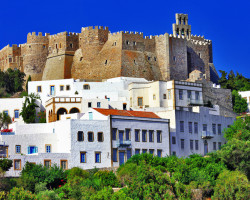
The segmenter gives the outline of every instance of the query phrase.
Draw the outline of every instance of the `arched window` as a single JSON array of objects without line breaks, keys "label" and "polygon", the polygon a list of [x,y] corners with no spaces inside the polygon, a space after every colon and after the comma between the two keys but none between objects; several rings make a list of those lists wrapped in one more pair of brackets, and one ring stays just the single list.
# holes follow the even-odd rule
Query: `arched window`
[{"label": "arched window", "polygon": [[83,87],[84,90],[90,90],[90,88],[89,84],[84,84]]},{"label": "arched window", "polygon": [[184,29],[182,29],[181,34],[182,35],[184,35]]},{"label": "arched window", "polygon": [[183,22],[184,26],[185,25],[185,21],[186,19],[184,17]]},{"label": "arched window", "polygon": [[178,27],[176,31],[177,35],[179,35],[179,29]]}]

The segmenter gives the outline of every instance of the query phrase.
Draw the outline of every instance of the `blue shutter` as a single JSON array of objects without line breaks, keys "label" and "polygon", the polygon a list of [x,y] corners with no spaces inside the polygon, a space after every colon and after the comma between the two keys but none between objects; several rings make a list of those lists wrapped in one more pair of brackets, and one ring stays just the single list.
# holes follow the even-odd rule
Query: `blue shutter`
[{"label": "blue shutter", "polygon": [[38,147],[35,147],[35,153],[38,153]]},{"label": "blue shutter", "polygon": [[30,154],[30,147],[28,147],[27,150],[28,150],[28,154]]}]

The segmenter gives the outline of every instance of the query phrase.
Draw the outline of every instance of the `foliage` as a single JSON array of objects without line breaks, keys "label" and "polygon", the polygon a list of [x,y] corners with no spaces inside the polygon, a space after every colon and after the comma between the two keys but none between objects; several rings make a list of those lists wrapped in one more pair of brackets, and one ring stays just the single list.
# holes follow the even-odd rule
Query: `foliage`
[{"label": "foliage", "polygon": [[247,108],[248,104],[247,106],[247,101],[243,98],[241,96],[235,89],[232,93],[233,108],[234,112],[238,113],[242,113],[246,111],[248,107]]},{"label": "foliage", "polygon": [[39,200],[58,200],[62,199],[58,196],[59,195],[54,192],[56,191],[50,190],[46,190],[44,191],[38,192],[40,193],[36,195],[36,199]]},{"label": "foliage", "polygon": [[25,73],[19,71],[21,70],[13,70],[9,68],[4,72],[0,71],[0,88],[5,88],[6,93],[13,94],[20,91],[23,91],[23,88]]},{"label": "foliage", "polygon": [[101,181],[102,186],[120,187],[120,184],[117,178],[113,172],[111,171],[103,170],[105,171],[98,171],[97,174],[96,172],[94,176],[100,179]]},{"label": "foliage", "polygon": [[41,123],[46,123],[46,112],[44,111],[45,112],[41,111],[37,113],[38,122]]},{"label": "foliage", "polygon": [[223,131],[226,139],[229,140],[233,139],[233,138],[245,141],[249,141],[250,139],[250,116],[246,116],[244,119],[240,118],[234,121],[234,123],[229,127]]},{"label": "foliage", "polygon": [[25,188],[19,187],[21,188],[14,187],[9,193],[7,197],[7,199],[12,200],[22,200],[20,199],[31,200],[36,199],[34,194],[33,194],[29,191],[23,189]]},{"label": "foliage", "polygon": [[47,190],[47,186],[46,188],[47,183],[45,182],[41,182],[36,184],[35,185],[35,193],[37,193],[37,194],[43,191]]},{"label": "foliage", "polygon": [[7,197],[7,192],[3,191],[0,191],[0,200],[5,200]]},{"label": "foliage", "polygon": [[22,116],[25,123],[35,123],[36,117],[36,108],[38,107],[36,103],[36,100],[41,98],[39,96],[32,93],[27,97],[25,98],[25,102],[23,103],[22,112],[19,114]]},{"label": "foliage", "polygon": [[0,168],[5,171],[8,171],[12,166],[13,161],[8,159],[1,159],[0,162]]},{"label": "foliage", "polygon": [[5,112],[1,112],[3,113],[0,113],[0,130],[4,127],[8,127],[8,123],[9,125],[12,121],[9,115],[8,116]]},{"label": "foliage", "polygon": [[137,164],[133,163],[126,163],[126,164],[122,166],[118,169],[117,174],[118,179],[121,183],[123,185],[132,183],[133,179],[136,177],[137,171]]},{"label": "foliage", "polygon": [[41,165],[37,165],[32,163],[27,162],[24,167],[21,173],[21,183],[24,188],[29,190],[33,192],[35,191],[35,186],[37,183],[46,182],[47,184],[47,189],[56,188],[60,186],[58,185],[62,185],[64,181],[61,181],[66,179],[66,176],[63,170],[59,167],[55,165],[49,168],[46,167]]},{"label": "foliage", "polygon": [[233,170],[237,170],[241,171],[246,174],[249,179],[250,177],[250,141],[244,141],[235,139],[231,139],[227,144],[226,143],[220,151],[218,151],[218,154],[221,159],[226,165],[228,169]]},{"label": "foliage", "polygon": [[31,76],[29,74],[29,76],[26,83],[26,92],[28,92],[28,82],[32,81],[31,80]]},{"label": "foliage", "polygon": [[237,71],[236,76],[233,71],[230,71],[230,73],[228,73],[224,71],[220,70],[221,76],[221,78],[219,80],[219,84],[220,84],[222,88],[229,89],[239,91],[246,91],[250,90],[250,79],[246,78],[241,74],[240,75]]},{"label": "foliage", "polygon": [[224,170],[219,176],[217,180],[216,181],[216,185],[214,188],[214,192],[213,199],[217,200],[232,199],[239,200],[246,199],[250,199],[250,185],[248,180],[246,176],[240,172],[239,171],[235,171],[231,172],[227,170]]},{"label": "foliage", "polygon": [[67,179],[70,180],[76,177],[80,177],[84,179],[89,178],[90,175],[89,172],[78,167],[73,167],[73,168],[67,171]]},{"label": "foliage", "polygon": [[28,92],[27,91],[23,91],[21,92],[19,97],[22,98],[28,96]]},{"label": "foliage", "polygon": [[5,192],[10,191],[13,187],[17,187],[15,186],[17,185],[15,180],[12,178],[0,178],[0,191],[7,191]]}]

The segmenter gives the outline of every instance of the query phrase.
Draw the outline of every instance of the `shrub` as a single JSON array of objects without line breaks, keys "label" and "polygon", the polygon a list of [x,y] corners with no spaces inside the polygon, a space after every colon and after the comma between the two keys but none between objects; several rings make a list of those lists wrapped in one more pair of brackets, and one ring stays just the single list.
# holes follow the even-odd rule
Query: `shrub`
[{"label": "shrub", "polygon": [[48,189],[47,188],[46,186],[48,184],[45,182],[41,183],[43,182],[35,184],[35,193],[37,193],[37,194]]},{"label": "shrub", "polygon": [[76,176],[78,177],[85,178],[83,179],[89,178],[90,174],[89,176],[89,172],[78,167],[73,167],[73,168],[69,170],[65,173],[67,173],[67,179],[69,180],[75,178]]},{"label": "shrub", "polygon": [[239,200],[246,199],[250,199],[250,187],[249,182],[246,176],[242,173],[238,171],[235,171],[231,172],[227,170],[224,170],[219,176],[217,180],[216,179],[216,184],[214,188],[214,194],[212,198],[216,200],[232,199]]},{"label": "shrub", "polygon": [[133,163],[125,163],[125,165],[120,166],[117,171],[117,176],[122,185],[123,185],[127,184],[132,183],[133,179],[136,177],[137,171],[137,164]]},{"label": "shrub", "polygon": [[0,168],[4,171],[8,171],[12,166],[13,161],[8,159],[1,159],[0,162]]},{"label": "shrub", "polygon": [[56,191],[50,190],[44,190],[46,191],[42,191],[37,194],[36,197],[37,200],[58,200],[62,199],[58,196],[59,195],[54,192]]},{"label": "shrub", "polygon": [[35,195],[30,192],[31,191],[25,190],[21,187],[20,188],[14,187],[9,193],[7,197],[7,199],[12,200],[19,200],[23,199],[27,200],[31,200],[35,199]]},{"label": "shrub", "polygon": [[98,171],[97,174],[96,172],[94,176],[102,180],[101,181],[102,186],[103,186],[120,187],[120,184],[118,180],[117,179],[117,178],[113,172],[111,171],[103,170],[105,171]]},{"label": "shrub", "polygon": [[16,182],[16,180],[12,178],[0,178],[0,191],[9,191],[14,187],[17,185]]}]

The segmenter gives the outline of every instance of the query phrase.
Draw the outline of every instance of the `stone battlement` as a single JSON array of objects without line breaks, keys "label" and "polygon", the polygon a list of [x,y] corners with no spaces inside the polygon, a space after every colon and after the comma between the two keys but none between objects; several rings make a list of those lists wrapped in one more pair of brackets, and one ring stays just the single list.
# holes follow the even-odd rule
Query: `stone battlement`
[{"label": "stone battlement", "polygon": [[107,30],[108,31],[109,30],[108,27],[104,26],[106,27],[100,26],[96,26],[92,27],[94,26],[90,26],[88,27],[82,27],[81,32],[83,32],[87,30]]}]

